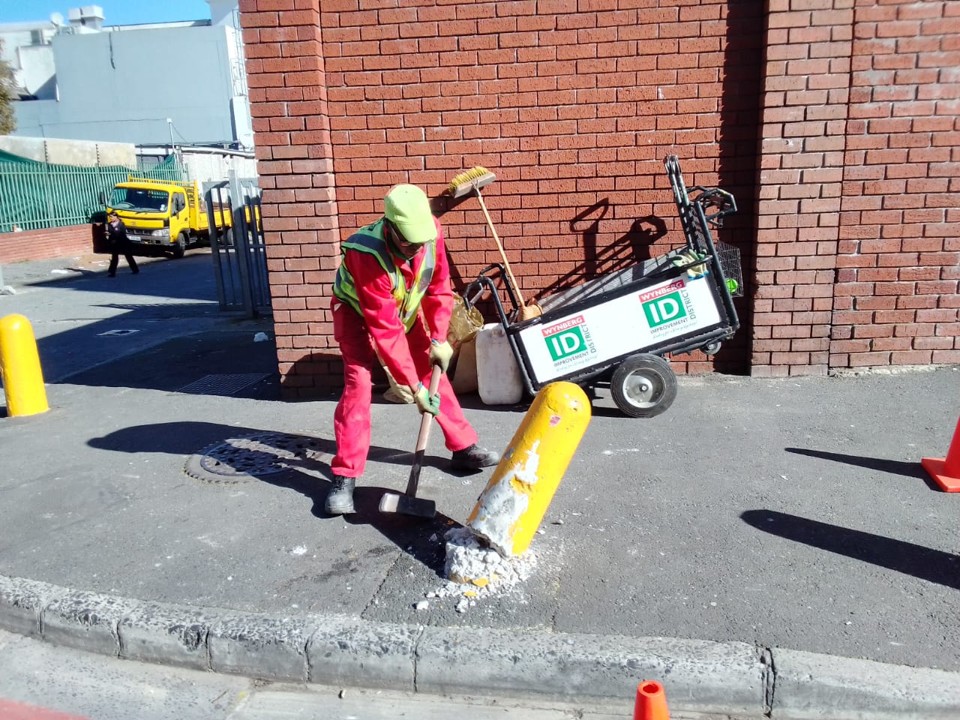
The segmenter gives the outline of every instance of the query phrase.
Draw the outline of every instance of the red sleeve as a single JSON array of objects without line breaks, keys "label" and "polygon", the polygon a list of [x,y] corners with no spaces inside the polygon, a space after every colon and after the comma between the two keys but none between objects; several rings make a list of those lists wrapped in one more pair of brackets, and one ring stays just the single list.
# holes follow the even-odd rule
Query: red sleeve
[{"label": "red sleeve", "polygon": [[400,321],[396,301],[392,294],[392,280],[384,271],[375,257],[367,252],[347,251],[343,259],[353,279],[363,317],[377,353],[397,383],[415,388],[420,381],[405,336],[405,329]]},{"label": "red sleeve", "polygon": [[430,331],[430,338],[442,341],[446,339],[453,307],[453,293],[451,287],[449,265],[446,253],[444,233],[440,221],[435,219],[437,229],[436,252],[436,263],[433,276],[429,288],[421,303],[422,310]]}]

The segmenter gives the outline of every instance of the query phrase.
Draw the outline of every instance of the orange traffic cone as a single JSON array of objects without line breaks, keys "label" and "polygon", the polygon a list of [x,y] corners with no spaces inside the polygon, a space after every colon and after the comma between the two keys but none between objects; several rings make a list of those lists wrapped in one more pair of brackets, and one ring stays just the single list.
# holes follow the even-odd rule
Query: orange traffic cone
[{"label": "orange traffic cone", "polygon": [[669,713],[663,686],[658,681],[645,681],[638,683],[636,698],[634,720],[669,720]]},{"label": "orange traffic cone", "polygon": [[942,489],[946,492],[960,492],[960,420],[957,426],[945,459],[930,458],[922,458],[921,463],[924,468]]}]

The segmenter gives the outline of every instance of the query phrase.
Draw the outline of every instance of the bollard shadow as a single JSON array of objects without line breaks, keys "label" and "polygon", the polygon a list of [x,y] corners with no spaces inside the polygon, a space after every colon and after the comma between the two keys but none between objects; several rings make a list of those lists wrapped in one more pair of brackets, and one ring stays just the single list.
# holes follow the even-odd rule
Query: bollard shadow
[{"label": "bollard shadow", "polygon": [[960,590],[960,556],[907,542],[771,510],[760,509],[746,511],[740,516],[743,521],[755,528],[772,535],[881,567],[954,589]]},{"label": "bollard shadow", "polygon": [[[193,457],[229,445],[230,440],[257,439],[262,449],[245,447],[233,456],[212,452],[218,462],[234,462],[234,468],[251,479],[300,493],[312,503],[310,513],[318,519],[329,520],[341,517],[328,515],[324,510],[324,502],[333,482],[329,462],[336,449],[333,439],[197,421],[131,426],[88,441],[89,446],[97,449],[135,454],[158,453]],[[379,503],[384,493],[400,493],[405,489],[365,485],[362,480],[355,492],[356,514],[342,518],[351,525],[369,525],[400,549],[442,578],[445,547],[430,536],[436,535],[441,538],[446,531],[461,525],[441,512],[431,519],[379,512]],[[413,460],[413,452],[380,446],[371,446],[369,461],[410,466]],[[428,455],[423,460],[423,467],[437,467],[450,474],[449,459]],[[272,470],[282,464],[282,471]]]},{"label": "bollard shadow", "polygon": [[788,447],[784,449],[790,453],[838,462],[868,469],[881,471],[922,480],[932,489],[936,490],[940,489],[923,469],[920,463],[891,460],[800,448]]}]

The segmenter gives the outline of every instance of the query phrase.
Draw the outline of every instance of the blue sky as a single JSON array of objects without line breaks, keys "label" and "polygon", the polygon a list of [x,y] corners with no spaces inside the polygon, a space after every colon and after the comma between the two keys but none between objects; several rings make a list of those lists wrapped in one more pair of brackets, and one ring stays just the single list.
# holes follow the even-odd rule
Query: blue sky
[{"label": "blue sky", "polygon": [[144,23],[189,20],[210,19],[210,8],[205,0],[72,0],[0,0],[0,23],[47,20],[53,12],[58,12],[66,19],[69,9],[89,5],[97,5],[103,8],[105,25],[120,25]]}]

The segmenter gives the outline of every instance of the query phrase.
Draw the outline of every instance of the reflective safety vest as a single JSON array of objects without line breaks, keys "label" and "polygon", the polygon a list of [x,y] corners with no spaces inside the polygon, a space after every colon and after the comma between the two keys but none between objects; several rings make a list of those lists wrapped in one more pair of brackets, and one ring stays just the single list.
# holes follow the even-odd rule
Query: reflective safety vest
[{"label": "reflective safety vest", "polygon": [[[408,288],[400,269],[396,265],[383,235],[384,218],[376,222],[362,228],[341,244],[342,255],[351,250],[368,253],[374,256],[392,281],[392,294],[397,303],[398,315],[407,333],[413,327],[422,300],[430,284],[436,264],[436,241],[425,244],[425,255],[413,279],[413,286]],[[334,295],[362,315],[354,280],[347,268],[343,255],[333,286]]]}]

